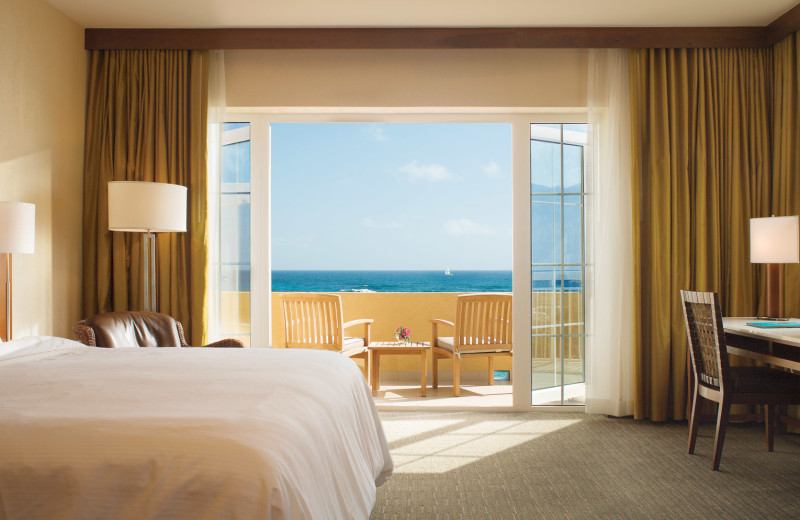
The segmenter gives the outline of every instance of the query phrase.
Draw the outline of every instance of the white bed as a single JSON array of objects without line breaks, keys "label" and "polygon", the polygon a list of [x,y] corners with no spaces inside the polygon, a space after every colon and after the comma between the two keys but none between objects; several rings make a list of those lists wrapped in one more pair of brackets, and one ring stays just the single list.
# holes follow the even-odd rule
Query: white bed
[{"label": "white bed", "polygon": [[368,518],[376,499],[376,488],[392,474],[393,465],[377,411],[361,372],[351,360],[329,351],[269,349],[157,348],[107,349],[88,347],[66,339],[33,337],[0,344],[0,518],[13,519],[327,519]]}]

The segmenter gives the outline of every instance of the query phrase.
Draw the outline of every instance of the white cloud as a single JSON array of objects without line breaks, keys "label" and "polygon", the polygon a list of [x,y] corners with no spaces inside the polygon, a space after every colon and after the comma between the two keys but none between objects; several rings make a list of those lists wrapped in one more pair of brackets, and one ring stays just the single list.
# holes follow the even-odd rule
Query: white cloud
[{"label": "white cloud", "polygon": [[420,165],[415,159],[407,164],[398,168],[399,171],[406,174],[412,180],[421,180],[429,182],[437,182],[447,180],[454,178],[453,174],[444,166],[436,164],[424,164]]},{"label": "white cloud", "polygon": [[489,236],[494,234],[494,232],[490,226],[480,224],[465,218],[460,219],[452,219],[445,222],[444,227],[445,231],[449,234],[458,236],[471,235],[480,235]]},{"label": "white cloud", "polygon": [[499,165],[493,161],[490,162],[483,167],[483,170],[487,177],[494,178],[503,178],[503,173],[502,173]]},{"label": "white cloud", "polygon": [[391,140],[385,131],[385,128],[381,126],[372,125],[367,127],[367,131],[370,135],[375,141],[380,141],[382,142]]},{"label": "white cloud", "polygon": [[375,221],[370,218],[363,218],[362,225],[367,228],[374,229],[399,229],[403,228],[403,225],[395,221],[387,222],[381,222]]}]

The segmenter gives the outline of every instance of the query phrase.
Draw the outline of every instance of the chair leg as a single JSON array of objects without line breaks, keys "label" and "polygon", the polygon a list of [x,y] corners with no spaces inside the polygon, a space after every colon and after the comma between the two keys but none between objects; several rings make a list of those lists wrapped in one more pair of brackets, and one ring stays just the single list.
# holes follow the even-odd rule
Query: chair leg
[{"label": "chair leg", "polygon": [[460,397],[460,359],[458,355],[453,355],[453,397]]},{"label": "chair leg", "polygon": [[731,403],[723,399],[723,401],[719,403],[714,448],[714,454],[712,462],[712,470],[717,471],[719,468],[724,439],[730,412]]},{"label": "chair leg", "polygon": [[491,356],[488,356],[488,385],[491,385],[490,386],[494,384],[494,356],[489,355]]},{"label": "chair leg", "polygon": [[695,385],[692,403],[692,407],[689,425],[689,437],[687,453],[689,454],[693,454],[695,449],[695,445],[699,427],[699,409],[701,398]]},{"label": "chair leg", "polygon": [[439,358],[435,350],[432,354],[432,370],[433,374],[432,381],[432,388],[434,389],[438,388],[438,364]]},{"label": "chair leg", "polygon": [[765,418],[765,423],[767,447],[767,452],[773,452],[774,446],[774,439],[776,424],[776,420],[778,413],[778,405],[764,404]]}]

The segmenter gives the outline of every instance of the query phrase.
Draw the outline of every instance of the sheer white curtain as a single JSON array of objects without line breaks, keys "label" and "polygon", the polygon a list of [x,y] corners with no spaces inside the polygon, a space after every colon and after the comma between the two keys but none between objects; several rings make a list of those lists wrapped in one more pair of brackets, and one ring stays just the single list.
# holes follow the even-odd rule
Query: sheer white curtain
[{"label": "sheer white curtain", "polygon": [[587,367],[586,412],[622,416],[633,414],[633,259],[631,197],[631,120],[628,54],[626,50],[598,49],[590,51],[588,87],[589,111],[589,165],[590,171],[589,188],[593,194],[588,204],[589,244],[587,248],[593,268],[589,271],[594,282],[587,285],[593,288],[587,298],[588,323],[586,357]]},{"label": "sheer white curtain", "polygon": [[219,340],[221,335],[220,324],[220,238],[219,226],[220,204],[220,189],[222,158],[222,140],[226,106],[225,83],[224,54],[222,50],[209,51],[209,90],[207,154],[209,201],[208,205],[209,253],[208,274],[209,286],[208,295],[209,299],[207,320],[209,341]]}]

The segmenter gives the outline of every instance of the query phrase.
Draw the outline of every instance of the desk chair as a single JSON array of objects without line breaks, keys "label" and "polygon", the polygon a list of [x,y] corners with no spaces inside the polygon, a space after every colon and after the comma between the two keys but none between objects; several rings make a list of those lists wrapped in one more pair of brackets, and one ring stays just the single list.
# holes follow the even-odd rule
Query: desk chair
[{"label": "desk chair", "polygon": [[772,453],[778,406],[788,404],[800,404],[800,376],[769,367],[730,367],[724,333],[718,293],[681,291],[681,298],[692,362],[694,386],[689,432],[688,453],[693,455],[699,424],[699,406],[701,397],[718,403],[718,409],[712,466],[712,470],[718,471],[731,404],[764,404],[767,450]]}]

